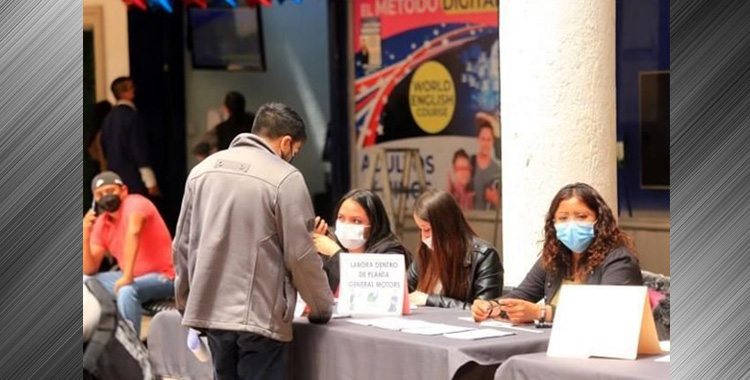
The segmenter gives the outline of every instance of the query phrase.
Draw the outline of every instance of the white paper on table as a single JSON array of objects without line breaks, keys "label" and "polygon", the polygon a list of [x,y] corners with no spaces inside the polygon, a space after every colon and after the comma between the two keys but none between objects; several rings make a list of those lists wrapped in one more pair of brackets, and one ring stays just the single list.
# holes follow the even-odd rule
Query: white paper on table
[{"label": "white paper on table", "polygon": [[665,362],[669,363],[670,361],[670,355],[666,355],[666,356],[661,357],[657,359],[654,360],[657,362]]},{"label": "white paper on table", "polygon": [[394,317],[387,317],[385,318],[374,319],[371,326],[391,330],[396,330],[413,329],[431,327],[437,324],[419,320],[402,318]]},{"label": "white paper on table", "polygon": [[437,324],[420,320],[395,317],[385,317],[383,318],[371,318],[369,319],[355,318],[348,320],[348,322],[362,325],[398,331],[398,330],[409,329],[425,328],[433,326]]},{"label": "white paper on table", "polygon": [[476,323],[482,327],[495,327],[516,330],[527,332],[536,333],[544,333],[544,331],[537,329],[525,328],[521,327],[517,327],[510,323],[494,320],[487,320],[480,322],[475,322],[472,317],[459,317],[459,321],[460,320]]},{"label": "white paper on table", "polygon": [[662,351],[666,352],[670,352],[670,341],[661,341],[660,340],[659,345]]},{"label": "white paper on table", "polygon": [[302,316],[307,305],[306,304],[299,293],[297,293],[297,301],[295,306],[294,317],[294,318],[298,318]]},{"label": "white paper on table", "polygon": [[516,334],[512,332],[507,332],[490,329],[473,329],[468,331],[449,334],[442,335],[445,337],[453,339],[472,340],[500,337],[514,335]]},{"label": "white paper on table", "polygon": [[436,324],[426,327],[404,329],[400,331],[407,333],[421,335],[426,335],[430,336],[448,334],[471,330],[475,330],[474,329],[466,327],[446,325],[444,324]]},{"label": "white paper on table", "polygon": [[374,324],[375,319],[367,319],[357,318],[353,318],[346,321],[355,324],[366,326],[371,326],[373,322]]}]

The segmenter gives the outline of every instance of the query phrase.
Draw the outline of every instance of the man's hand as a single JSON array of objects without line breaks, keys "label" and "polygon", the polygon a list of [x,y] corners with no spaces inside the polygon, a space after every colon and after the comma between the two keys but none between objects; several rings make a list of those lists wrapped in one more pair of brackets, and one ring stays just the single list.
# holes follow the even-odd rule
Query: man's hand
[{"label": "man's hand", "polygon": [[116,281],[114,289],[115,293],[116,294],[117,294],[120,288],[126,286],[130,285],[133,283],[133,279],[134,278],[130,277],[123,276]]},{"label": "man's hand", "polygon": [[419,291],[415,291],[409,294],[409,301],[411,305],[421,306],[425,306],[428,296],[428,294]]},{"label": "man's hand", "polygon": [[337,243],[327,236],[315,233],[313,235],[313,241],[317,251],[322,254],[328,256],[332,256],[337,252],[342,249]]},{"label": "man's hand", "polygon": [[154,186],[148,188],[148,194],[153,197],[156,197],[161,195],[158,185],[154,185]]},{"label": "man's hand", "polygon": [[89,233],[92,231],[94,224],[96,220],[96,215],[94,211],[93,210],[89,210],[85,215],[83,219],[83,230],[84,234]]}]

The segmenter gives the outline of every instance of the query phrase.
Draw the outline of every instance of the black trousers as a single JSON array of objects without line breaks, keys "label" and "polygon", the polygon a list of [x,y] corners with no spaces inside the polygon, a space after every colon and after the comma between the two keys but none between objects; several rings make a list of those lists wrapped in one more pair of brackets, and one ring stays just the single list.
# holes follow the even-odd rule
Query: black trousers
[{"label": "black trousers", "polygon": [[287,358],[286,360],[287,344],[259,335],[247,332],[216,330],[204,330],[207,336],[215,372],[215,380],[258,380],[273,379],[283,380],[286,375]]}]

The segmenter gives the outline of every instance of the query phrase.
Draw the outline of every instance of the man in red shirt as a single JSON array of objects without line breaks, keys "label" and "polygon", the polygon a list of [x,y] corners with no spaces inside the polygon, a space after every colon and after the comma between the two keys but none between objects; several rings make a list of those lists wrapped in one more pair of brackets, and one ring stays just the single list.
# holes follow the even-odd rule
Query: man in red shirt
[{"label": "man in red shirt", "polygon": [[[171,236],[157,209],[151,201],[139,194],[128,194],[128,189],[117,174],[113,172],[103,172],[95,177],[92,182],[92,190],[98,211],[90,210],[83,218],[83,274],[97,278],[117,301],[118,310],[125,319],[131,322],[137,334],[140,334],[140,322],[142,314],[141,304],[151,300],[172,298],[174,294],[174,273],[171,250]],[[113,255],[122,270],[97,273],[105,253]]]}]

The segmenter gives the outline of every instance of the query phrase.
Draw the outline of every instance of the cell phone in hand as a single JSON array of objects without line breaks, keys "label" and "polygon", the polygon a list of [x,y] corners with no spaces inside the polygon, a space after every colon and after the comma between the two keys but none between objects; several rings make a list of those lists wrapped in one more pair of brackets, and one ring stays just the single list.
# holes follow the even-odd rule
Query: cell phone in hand
[{"label": "cell phone in hand", "polygon": [[95,199],[92,199],[91,211],[92,210],[94,211],[94,215],[97,216],[99,215],[99,212],[98,205]]}]

